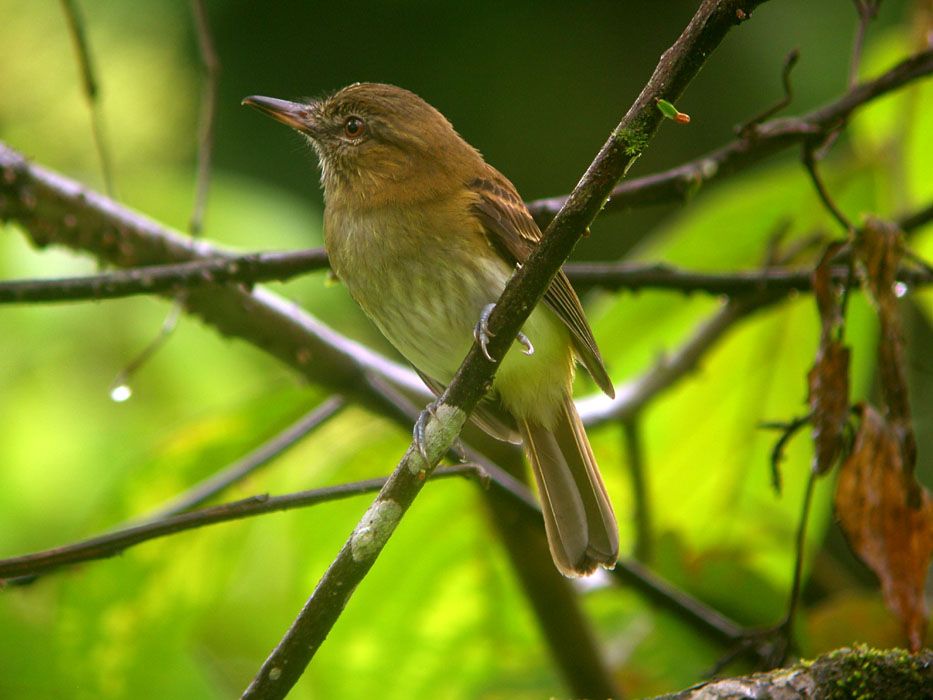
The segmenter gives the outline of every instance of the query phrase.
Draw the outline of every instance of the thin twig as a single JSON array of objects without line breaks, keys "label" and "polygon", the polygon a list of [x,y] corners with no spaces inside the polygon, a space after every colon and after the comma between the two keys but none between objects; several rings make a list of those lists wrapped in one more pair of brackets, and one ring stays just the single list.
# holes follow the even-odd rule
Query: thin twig
[{"label": "thin twig", "polygon": [[130,398],[133,392],[130,382],[137,371],[143,367],[156,352],[160,349],[173,333],[182,314],[183,307],[176,302],[171,308],[163,322],[157,335],[136,355],[127,362],[118,372],[113,380],[109,389],[110,396],[114,401],[121,402]]},{"label": "thin twig", "polygon": [[793,623],[801,593],[803,568],[806,545],[806,533],[816,480],[819,476],[816,472],[811,470],[808,475],[801,513],[795,540],[795,562],[792,582],[785,621],[783,625],[784,631],[789,640],[792,630]]},{"label": "thin twig", "polygon": [[99,99],[99,88],[83,20],[77,6],[77,0],[61,0],[62,5],[75,48],[82,81],[83,92],[89,108],[93,138],[101,169],[105,190],[110,197],[115,197],[112,163],[103,120],[103,114]]},{"label": "thin twig", "polygon": [[[822,204],[844,230],[846,240],[850,244],[854,243],[856,230],[853,224],[845,215],[830,194],[817,169],[816,145],[810,141],[804,144],[802,155],[802,161]],[[843,290],[840,305],[840,315],[843,320],[838,327],[839,340],[841,341],[845,331],[845,325],[846,311],[851,292],[855,284],[855,260],[853,256],[849,256],[845,280],[842,286]],[[824,152],[826,144],[819,149]],[[838,244],[830,243],[830,247]],[[830,138],[834,137],[831,133]]]},{"label": "thin twig", "polygon": [[822,204],[843,229],[847,237],[853,234],[855,227],[838,206],[829,192],[818,171],[816,158],[814,153],[815,149],[811,143],[806,143],[802,152],[802,161]]},{"label": "thin twig", "polygon": [[853,0],[859,19],[853,43],[849,68],[848,85],[851,89],[857,84],[859,68],[861,63],[864,41],[868,26],[876,17],[882,0]]},{"label": "thin twig", "polygon": [[782,68],[782,76],[783,95],[781,99],[774,104],[737,127],[734,131],[740,137],[747,137],[750,131],[756,127],[762,122],[778,113],[790,104],[793,99],[793,93],[790,75],[800,56],[799,49],[795,48],[786,55]]},{"label": "thin twig", "polygon": [[774,430],[780,430],[781,434],[772,449],[770,458],[772,485],[777,494],[782,492],[782,479],[780,465],[783,460],[786,447],[789,442],[810,420],[810,414],[802,417],[797,417],[786,423],[770,422],[761,423],[758,427]]},{"label": "thin twig", "polygon": [[[217,91],[220,67],[219,60],[214,49],[206,9],[202,0],[192,0],[192,7],[197,29],[200,53],[205,74],[202,91],[200,123],[198,140],[197,177],[195,199],[189,223],[189,233],[194,237],[198,237],[202,230],[204,213],[210,181]],[[135,357],[130,360],[118,373],[112,385],[111,396],[120,401],[125,400],[132,395],[130,379],[137,372],[163,347],[173,334],[187,299],[187,290],[181,290],[175,298],[172,305],[155,338]]]},{"label": "thin twig", "polygon": [[219,59],[215,50],[207,11],[204,0],[192,0],[192,9],[197,31],[199,51],[204,73],[201,98],[200,121],[198,137],[197,180],[194,208],[189,223],[189,230],[193,237],[200,235],[203,227],[203,218],[210,182],[219,77],[221,68]]},{"label": "thin twig", "polygon": [[717,662],[707,675],[712,676],[717,674],[737,657],[753,649],[758,657],[763,660],[766,668],[778,666],[784,663],[793,644],[793,626],[802,586],[803,567],[806,545],[806,533],[816,480],[819,475],[811,470],[808,477],[802,505],[802,509],[795,536],[795,556],[793,578],[789,594],[788,607],[781,622],[771,627],[750,631],[745,631],[736,639],[737,643]]},{"label": "thin twig", "polygon": [[[166,518],[141,524],[65,546],[15,557],[0,560],[0,580],[18,577],[32,577],[68,565],[112,557],[133,546],[152,539],[214,524],[275,512],[290,510],[375,492],[385,485],[387,478],[376,478],[278,496],[261,495],[179,514]],[[461,464],[451,467],[437,469],[431,478],[466,477],[479,480],[483,484],[490,484],[481,467],[471,464]]]},{"label": "thin twig", "polygon": [[[696,272],[665,264],[622,263],[581,263],[569,264],[564,268],[578,290],[596,287],[608,290],[623,290],[636,291],[646,289],[678,291],[686,293],[703,293],[715,296],[743,296],[759,293],[775,293],[806,292],[812,290],[812,268],[773,268],[742,270],[731,272]],[[898,280],[912,286],[925,286],[933,283],[933,275],[927,270],[904,266],[898,272]],[[848,275],[848,267],[840,265],[831,270],[834,281],[844,282]],[[0,295],[4,289],[0,282]]]},{"label": "thin twig", "polygon": [[610,574],[623,585],[635,587],[653,603],[677,615],[722,642],[734,642],[743,638],[748,633],[743,627],[705,604],[675,588],[652,572],[642,564],[634,560],[620,560]]},{"label": "thin twig", "polygon": [[339,413],[347,405],[342,396],[331,396],[285,429],[242,458],[187,490],[162,507],[157,511],[143,519],[147,522],[164,519],[192,509],[202,504],[255,473],[262,467],[283,454],[317,428]]},{"label": "thin twig", "polygon": [[647,482],[647,471],[644,461],[644,449],[641,438],[640,415],[634,415],[620,421],[624,436],[626,460],[631,475],[635,530],[634,557],[641,562],[650,563],[652,556],[652,536],[650,498]]}]

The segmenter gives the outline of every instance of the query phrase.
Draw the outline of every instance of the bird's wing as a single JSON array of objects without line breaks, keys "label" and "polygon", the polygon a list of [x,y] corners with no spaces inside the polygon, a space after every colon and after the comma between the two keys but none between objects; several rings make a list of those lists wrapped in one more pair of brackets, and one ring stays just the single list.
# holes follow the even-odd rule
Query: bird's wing
[{"label": "bird's wing", "polygon": [[[490,167],[487,177],[475,179],[467,185],[476,196],[472,210],[482,224],[487,237],[493,247],[511,265],[525,262],[541,238],[541,232],[512,184],[496,170]],[[580,302],[565,273],[559,270],[544,295],[544,301],[557,315],[570,331],[574,348],[584,365],[599,387],[610,397],[614,397],[614,389]]]}]

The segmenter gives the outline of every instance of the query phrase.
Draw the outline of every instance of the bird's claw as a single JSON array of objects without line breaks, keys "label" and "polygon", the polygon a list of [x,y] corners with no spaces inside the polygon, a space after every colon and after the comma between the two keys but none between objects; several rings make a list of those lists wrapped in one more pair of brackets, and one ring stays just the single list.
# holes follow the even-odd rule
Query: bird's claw
[{"label": "bird's claw", "polygon": [[535,350],[529,338],[523,333],[519,332],[517,336],[517,340],[524,348],[523,352],[526,356],[530,356],[534,354]]},{"label": "bird's claw", "polygon": [[495,335],[488,329],[488,320],[491,313],[495,306],[493,302],[483,307],[479,320],[474,329],[474,338],[477,344],[488,361],[493,362],[495,361],[488,351],[487,347],[489,340]]},{"label": "bird's claw", "polygon": [[413,427],[413,439],[416,447],[421,457],[428,463],[429,459],[426,447],[426,429],[429,420],[435,416],[436,403],[432,401],[419,415]]},{"label": "bird's claw", "polygon": [[[488,329],[488,320],[495,306],[494,302],[483,307],[479,320],[474,329],[474,338],[487,360],[494,363],[494,359],[488,351],[487,345],[489,341],[495,335]],[[519,332],[516,337],[517,341],[524,347],[523,353],[527,356],[533,355],[535,351],[530,339],[523,332]]]}]

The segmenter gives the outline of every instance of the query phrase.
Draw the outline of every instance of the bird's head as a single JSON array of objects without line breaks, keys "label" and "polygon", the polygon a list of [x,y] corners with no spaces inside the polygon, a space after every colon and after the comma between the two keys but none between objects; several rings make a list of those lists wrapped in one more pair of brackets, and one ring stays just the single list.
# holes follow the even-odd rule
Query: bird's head
[{"label": "bird's head", "polygon": [[393,197],[432,196],[444,188],[461,184],[461,172],[474,172],[481,155],[460,137],[442,114],[414,93],[392,85],[373,83],[356,83],[320,100],[296,102],[261,96],[246,97],[242,102],[301,132],[309,140],[318,155],[326,197],[330,200],[336,195],[350,196],[363,202]]}]

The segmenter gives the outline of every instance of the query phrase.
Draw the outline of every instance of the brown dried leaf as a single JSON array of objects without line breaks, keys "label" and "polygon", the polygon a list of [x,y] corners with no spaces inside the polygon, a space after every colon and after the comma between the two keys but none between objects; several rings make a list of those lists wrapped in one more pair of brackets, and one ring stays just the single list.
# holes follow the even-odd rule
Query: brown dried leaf
[{"label": "brown dried leaf", "polygon": [[841,312],[837,291],[832,279],[832,262],[834,258],[845,245],[840,242],[835,242],[827,246],[819,263],[813,273],[813,290],[822,324],[822,335],[824,339],[832,334],[835,329],[842,321]]},{"label": "brown dried leaf", "polygon": [[844,443],[844,432],[849,413],[849,367],[850,351],[838,341],[830,340],[821,345],[814,365],[808,375],[809,394],[808,399],[811,413],[812,435],[814,442],[813,471],[818,474],[826,473],[832,467],[841,453]]},{"label": "brown dried leaf", "polygon": [[821,333],[820,346],[813,366],[808,374],[808,401],[810,409],[814,447],[813,471],[821,475],[829,470],[841,454],[844,444],[844,432],[849,412],[849,349],[835,338],[835,332],[842,320],[838,297],[832,278],[831,262],[842,246],[838,243],[828,246],[813,274],[814,293],[821,319]]},{"label": "brown dried leaf", "polygon": [[902,254],[902,232],[892,223],[873,217],[868,217],[856,241],[855,252],[860,265],[860,271],[871,295],[879,307],[895,303],[894,285]]},{"label": "brown dried leaf", "polygon": [[842,466],[835,496],[836,512],[852,550],[879,576],[886,605],[901,620],[912,651],[917,651],[922,647],[927,618],[924,591],[925,578],[933,555],[933,498],[904,468],[900,443],[897,433],[873,407],[862,406],[862,419],[853,450]]}]

